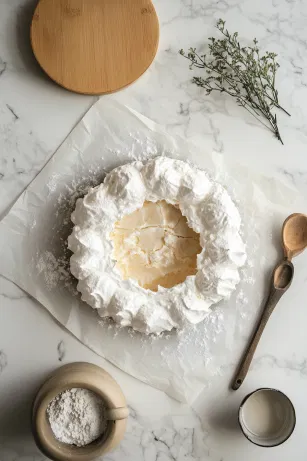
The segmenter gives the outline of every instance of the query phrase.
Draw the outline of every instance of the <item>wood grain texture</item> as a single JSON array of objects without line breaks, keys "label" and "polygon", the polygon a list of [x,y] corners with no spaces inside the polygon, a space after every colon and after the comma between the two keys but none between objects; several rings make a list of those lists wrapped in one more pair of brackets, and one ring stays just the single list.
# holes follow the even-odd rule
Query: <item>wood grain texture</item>
[{"label": "wood grain texture", "polygon": [[159,36],[159,28],[158,19],[154,8],[150,0],[40,0],[34,14],[31,27],[31,41],[34,54],[41,67],[51,79],[67,89],[76,92],[86,94],[101,94],[114,92],[132,83],[145,72],[152,62],[157,51]]},{"label": "wood grain texture", "polygon": [[293,279],[294,269],[293,265],[290,261],[284,260],[274,269],[270,292],[257,325],[246,350],[243,356],[239,366],[232,384],[232,389],[237,390],[242,384],[247,374],[258,344],[267,323],[275,307],[282,296],[290,286]]},{"label": "wood grain texture", "polygon": [[265,327],[274,309],[281,297],[290,286],[293,278],[294,268],[291,259],[301,253],[307,246],[307,215],[300,213],[294,213],[285,220],[282,229],[282,240],[285,259],[274,269],[270,293],[260,318],[247,348],[244,354],[232,384],[232,389],[235,390],[239,389],[247,374],[253,357]]},{"label": "wood grain texture", "polygon": [[282,232],[282,239],[285,257],[289,260],[298,255],[307,247],[307,215],[300,213],[294,213],[288,217],[285,221],[283,225]]}]

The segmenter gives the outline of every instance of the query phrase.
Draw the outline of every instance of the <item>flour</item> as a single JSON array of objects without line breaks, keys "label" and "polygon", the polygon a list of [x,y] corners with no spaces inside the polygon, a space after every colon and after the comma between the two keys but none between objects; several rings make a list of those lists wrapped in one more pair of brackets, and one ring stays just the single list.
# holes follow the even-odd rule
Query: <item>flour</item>
[{"label": "flour", "polygon": [[[246,259],[245,246],[240,235],[241,220],[238,210],[226,190],[210,178],[207,173],[183,161],[164,157],[158,157],[143,163],[138,161],[116,168],[106,176],[104,183],[90,190],[84,198],[78,200],[72,219],[75,226],[71,235],[68,239],[68,246],[74,252],[70,266],[72,274],[79,280],[77,288],[82,294],[82,299],[96,310],[101,317],[110,317],[121,326],[130,326],[134,329],[143,333],[159,333],[201,322],[210,311],[210,306],[224,299],[228,299],[240,280],[238,268],[244,265]],[[159,287],[157,293],[143,288],[133,279],[123,280],[121,275],[115,264],[114,249],[111,236],[115,223],[143,206],[145,201],[157,202],[164,199],[170,204],[178,206],[191,229],[200,234],[201,253],[197,257],[197,275],[189,276],[181,283],[170,288]]]},{"label": "flour", "polygon": [[[219,155],[220,161],[216,161],[204,141],[198,149],[184,139],[165,134],[158,125],[140,122],[139,115],[124,107],[114,112],[113,103],[103,98],[86,116],[86,124],[80,123],[28,191],[4,223],[8,229],[15,225],[7,241],[10,247],[7,265],[3,270],[29,293],[41,302],[55,318],[84,344],[125,371],[181,400],[192,400],[204,385],[209,394],[216,384],[215,376],[227,377],[232,366],[234,354],[238,356],[248,329],[259,312],[270,266],[278,257],[276,245],[279,249],[278,229],[284,217],[291,212],[287,190],[272,178],[266,181],[248,169],[227,160],[226,155]],[[188,324],[181,330],[177,330],[157,336],[140,334],[130,328],[122,328],[113,321],[99,316],[97,310],[85,305],[78,296],[72,296],[70,290],[66,285],[69,281],[76,287],[77,283],[73,276],[50,283],[47,289],[43,273],[37,275],[36,265],[41,256],[45,261],[46,251],[51,252],[57,260],[65,254],[68,271],[71,253],[66,246],[67,238],[71,233],[73,224],[62,225],[69,220],[75,206],[74,200],[88,193],[89,189],[98,185],[103,181],[105,173],[120,165],[136,160],[149,160],[151,153],[190,161],[199,167],[211,172],[214,178],[225,187],[239,210],[245,228],[241,227],[241,234],[247,243],[248,261],[254,262],[254,269],[247,266],[239,270],[241,281],[238,292],[233,292],[230,300],[216,305],[202,323],[196,325]],[[148,137],[156,147],[147,153]],[[273,243],[266,238],[273,229],[274,233]],[[37,223],[36,228],[28,230],[34,218]],[[256,281],[255,286],[245,282],[251,277]],[[244,295],[237,300],[239,289],[243,291]],[[57,357],[56,344],[54,352]]]},{"label": "flour", "polygon": [[102,399],[93,392],[89,390],[80,388],[73,388],[63,392],[54,398],[48,406],[47,413],[52,431],[57,439],[61,442],[74,445],[81,447],[89,444],[98,438],[103,434],[107,427],[106,410]]},{"label": "flour", "polygon": [[74,208],[77,199],[84,196],[90,188],[100,182],[105,172],[100,168],[90,168],[87,176],[81,177],[78,182],[74,181],[70,183],[66,184],[66,177],[65,179],[64,192],[57,194],[57,187],[61,179],[61,175],[57,174],[52,175],[46,185],[50,195],[56,194],[56,197],[54,213],[55,219],[48,239],[45,251],[36,253],[35,264],[37,274],[41,276],[48,290],[51,291],[60,287],[64,287],[74,296],[78,295],[75,280],[70,271],[70,263],[69,261],[71,254],[67,247],[67,238],[71,231],[71,214]]},{"label": "flour", "polygon": [[60,258],[56,259],[56,257],[50,251],[46,251],[40,255],[36,267],[39,274],[43,274],[46,285],[49,290],[53,289],[59,282],[60,280],[64,280],[69,277],[69,272],[66,267],[66,262],[64,258]]}]

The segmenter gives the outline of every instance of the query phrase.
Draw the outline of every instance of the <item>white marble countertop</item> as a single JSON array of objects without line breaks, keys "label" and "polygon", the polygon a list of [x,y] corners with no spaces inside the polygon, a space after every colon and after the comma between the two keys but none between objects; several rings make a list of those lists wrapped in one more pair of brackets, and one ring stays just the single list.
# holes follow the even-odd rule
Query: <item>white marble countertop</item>
[{"label": "white marble countertop", "polygon": [[[297,273],[290,295],[284,298],[269,324],[257,351],[250,374],[239,391],[231,392],[227,389],[238,357],[230,364],[228,373],[216,377],[191,408],[174,401],[157,391],[126,375],[94,354],[64,330],[35,302],[11,283],[0,277],[0,461],[40,461],[45,459],[37,450],[31,436],[29,420],[31,401],[38,386],[51,370],[64,363],[79,360],[86,360],[103,366],[116,378],[124,390],[131,410],[127,434],[119,449],[103,458],[109,461],[222,461],[259,461],[269,459],[273,461],[306,461],[307,447],[305,431],[307,424],[307,337],[303,326],[307,324],[306,281],[299,277],[299,268],[307,263],[307,255],[302,255],[295,262]],[[132,86],[112,96],[162,124],[172,133],[178,133],[205,146],[207,150],[212,148],[263,171],[279,170],[307,196],[307,79],[304,74],[307,66],[307,3],[302,0],[154,0],[161,26],[161,39],[157,57],[149,71]],[[37,0],[0,0],[0,218],[4,214],[45,163],[75,124],[95,100],[91,97],[76,95],[59,88],[45,77],[33,58],[28,40],[30,19]],[[260,47],[278,52],[281,66],[278,85],[282,101],[293,117],[280,116],[280,126],[285,143],[284,147],[232,101],[223,97],[207,97],[190,83],[191,74],[185,61],[178,54],[178,49],[202,44],[213,34],[215,21],[220,17],[225,19],[229,28],[247,39],[258,38]],[[244,395],[261,386],[277,387],[288,394],[297,409],[297,426],[292,436],[284,445],[268,450],[252,445],[241,435],[236,420],[238,406]],[[243,349],[249,332],[239,339]]]}]

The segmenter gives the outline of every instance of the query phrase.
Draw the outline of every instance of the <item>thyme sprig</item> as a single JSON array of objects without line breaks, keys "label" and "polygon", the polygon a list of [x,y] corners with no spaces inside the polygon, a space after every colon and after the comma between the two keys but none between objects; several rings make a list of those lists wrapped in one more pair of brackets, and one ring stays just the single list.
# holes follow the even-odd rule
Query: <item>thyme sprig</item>
[{"label": "thyme sprig", "polygon": [[225,28],[225,21],[219,19],[216,25],[217,29],[222,33],[223,38],[217,39],[213,37],[209,38],[209,55],[197,53],[196,48],[190,48],[187,54],[182,49],[178,52],[191,62],[190,68],[206,69],[206,77],[193,77],[193,81],[197,86],[205,88],[208,95],[215,91],[227,94],[234,97],[239,106],[243,107],[265,126],[272,131],[279,141],[283,144],[277,122],[277,117],[273,110],[277,108],[290,115],[279,103],[278,92],[275,86],[276,82],[276,75],[279,65],[276,61],[277,54],[268,51],[261,57],[258,46],[258,41],[254,38],[252,46],[243,47],[239,44],[237,31],[232,34]]}]

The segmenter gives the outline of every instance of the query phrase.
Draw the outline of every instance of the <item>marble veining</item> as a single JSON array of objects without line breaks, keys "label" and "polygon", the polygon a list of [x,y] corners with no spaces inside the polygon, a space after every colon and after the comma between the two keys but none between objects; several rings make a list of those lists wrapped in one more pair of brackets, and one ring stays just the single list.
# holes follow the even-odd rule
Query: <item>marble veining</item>
[{"label": "marble veining", "polygon": [[58,359],[61,363],[62,362],[64,358],[66,353],[65,349],[65,345],[64,341],[61,340],[58,344],[57,347]]},{"label": "marble veining", "polygon": [[[0,461],[46,461],[34,445],[29,426],[30,407],[35,391],[51,371],[63,363],[81,360],[90,361],[106,368],[123,388],[131,410],[126,436],[118,449],[102,459],[109,461],[256,461],[268,459],[272,461],[306,461],[305,428],[307,424],[306,380],[307,372],[307,339],[304,328],[307,321],[306,296],[307,280],[300,276],[300,269],[307,264],[306,254],[295,259],[296,272],[291,296],[287,294],[273,316],[261,342],[246,383],[237,393],[230,392],[228,387],[239,357],[236,352],[228,366],[215,375],[190,409],[173,401],[160,392],[145,385],[126,375],[97,356],[60,328],[40,306],[13,284],[0,277]],[[307,197],[307,3],[302,0],[153,0],[160,20],[161,34],[158,54],[150,69],[133,85],[111,97],[164,125],[168,132],[184,136],[207,151],[213,150],[269,175],[273,170]],[[58,87],[45,76],[34,59],[29,42],[29,25],[37,0],[1,0],[0,5],[0,218],[4,215],[23,190],[33,179],[76,123],[97,98],[77,95]],[[278,112],[279,124],[285,145],[280,145],[272,135],[231,99],[219,94],[205,95],[204,91],[191,83],[192,76],[197,74],[197,70],[190,71],[187,63],[177,52],[182,48],[186,50],[191,46],[204,50],[208,37],[217,33],[214,26],[219,17],[224,18],[230,30],[239,32],[241,40],[247,43],[257,36],[260,49],[276,51],[280,65],[277,84],[282,105],[292,114],[290,118]],[[247,393],[261,386],[278,387],[289,395],[297,410],[297,426],[293,435],[283,446],[271,449],[269,454],[247,442],[240,433],[237,423],[237,410],[240,402]],[[238,331],[238,346],[242,351],[250,332]],[[238,302],[238,309],[243,316],[244,303]]]},{"label": "marble veining", "polygon": [[19,116],[15,113],[13,108],[8,104],[6,104],[7,109],[11,112],[13,116],[15,121],[19,119]]},{"label": "marble veining", "polygon": [[0,56],[0,76],[5,72],[6,68],[6,62],[4,62],[1,58]]},{"label": "marble veining", "polygon": [[8,364],[7,357],[4,351],[2,350],[0,350],[0,374],[1,374]]},{"label": "marble veining", "polygon": [[0,298],[3,298],[4,300],[13,301],[18,301],[24,299],[29,299],[29,295],[23,291],[4,277],[0,275]]},{"label": "marble veining", "polygon": [[195,428],[182,429],[176,430],[172,428],[163,428],[150,431],[143,428],[136,418],[132,416],[128,424],[127,433],[119,449],[112,454],[106,455],[103,459],[109,461],[120,461],[123,459],[130,461],[141,459],[145,461],[181,461],[186,460],[193,461],[197,461],[205,458],[199,457],[200,453],[195,450],[195,443],[199,435],[199,442],[202,443],[200,429],[197,435]]},{"label": "marble veining", "polygon": [[18,112],[11,104],[1,101],[1,92],[0,95],[0,136],[1,142],[0,173],[0,193],[1,197],[0,212],[1,216],[35,176],[45,163],[48,152],[40,144],[35,137],[30,127],[19,117]]},{"label": "marble veining", "polygon": [[303,357],[301,360],[297,360],[295,357],[283,359],[280,359],[272,355],[266,354],[255,359],[252,366],[254,370],[256,370],[264,366],[274,368],[272,367],[276,367],[287,371],[288,372],[295,372],[299,374],[301,378],[307,378],[307,357]]}]

